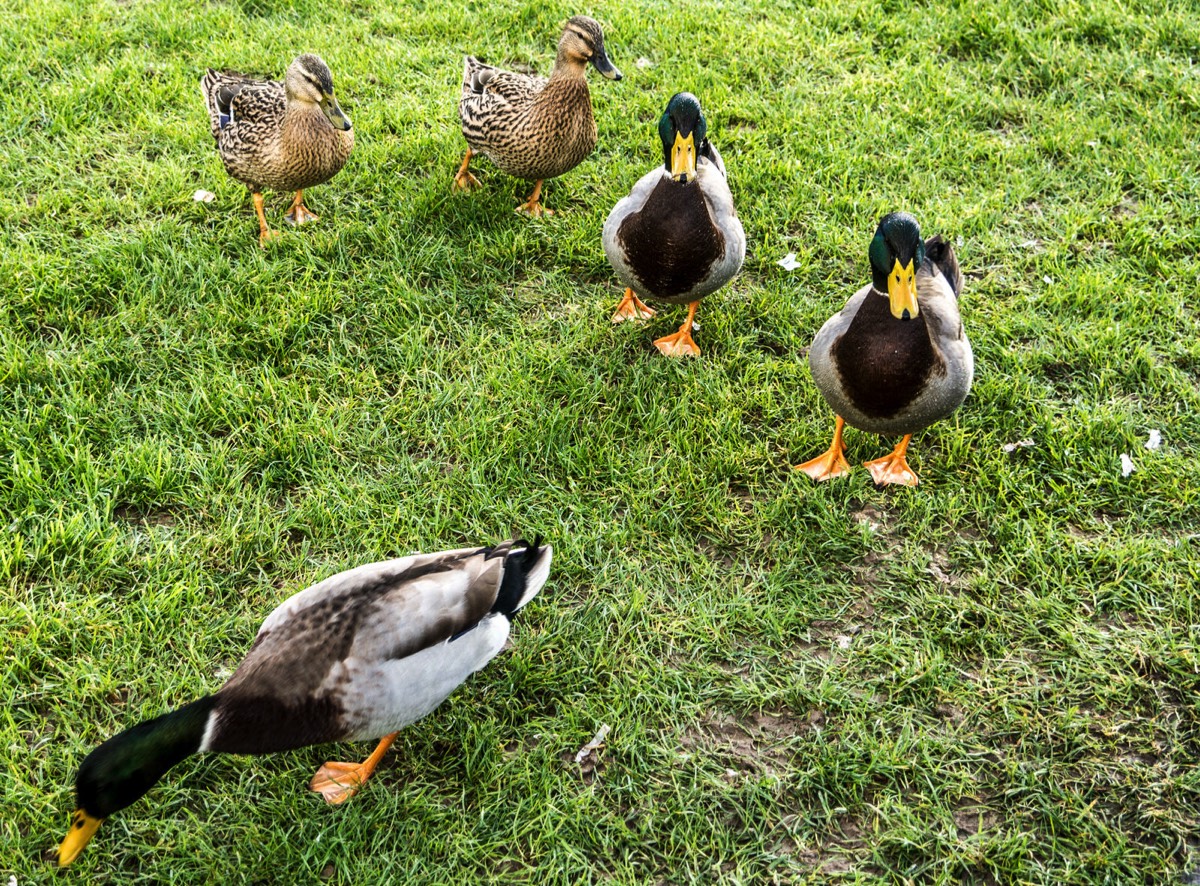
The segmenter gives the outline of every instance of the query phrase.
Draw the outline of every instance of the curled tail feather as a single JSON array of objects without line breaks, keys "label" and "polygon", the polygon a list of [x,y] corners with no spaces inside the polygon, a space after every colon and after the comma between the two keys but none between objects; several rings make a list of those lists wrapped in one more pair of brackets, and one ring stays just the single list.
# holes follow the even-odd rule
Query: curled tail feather
[{"label": "curled tail feather", "polygon": [[548,576],[552,557],[551,545],[541,545],[541,536],[536,536],[533,542],[513,541],[497,548],[507,548],[504,552],[504,571],[499,592],[492,608],[492,612],[500,612],[511,618],[538,593]]},{"label": "curled tail feather", "polygon": [[939,234],[929,238],[925,243],[926,258],[936,265],[952,288],[956,297],[961,295],[963,283],[963,276],[953,248],[949,242]]}]

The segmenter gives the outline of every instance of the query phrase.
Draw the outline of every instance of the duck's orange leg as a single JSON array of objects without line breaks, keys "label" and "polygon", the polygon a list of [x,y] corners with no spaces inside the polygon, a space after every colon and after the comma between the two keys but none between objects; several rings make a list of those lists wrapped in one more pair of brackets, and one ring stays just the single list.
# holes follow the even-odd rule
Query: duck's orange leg
[{"label": "duck's orange leg", "polygon": [[919,482],[917,475],[908,465],[905,456],[912,435],[907,433],[888,456],[863,463],[870,471],[874,482],[878,485],[902,484],[909,486],[916,486]]},{"label": "duck's orange leg", "polygon": [[690,302],[687,318],[676,333],[655,340],[654,344],[663,355],[670,356],[699,356],[700,350],[691,337],[691,330],[699,301]]},{"label": "duck's orange leg", "polygon": [[469,170],[469,163],[474,153],[472,149],[468,147],[466,154],[459,169],[455,175],[453,181],[454,188],[468,192],[474,188],[481,187],[480,183]]},{"label": "duck's orange leg", "polygon": [[646,320],[656,315],[656,311],[643,303],[637,296],[632,289],[627,287],[623,298],[611,318],[611,322],[615,324],[630,320]]},{"label": "duck's orange leg", "polygon": [[285,220],[290,224],[297,226],[320,219],[318,215],[310,210],[304,205],[303,198],[303,189],[296,191],[294,200],[288,212],[285,216]]},{"label": "duck's orange leg", "polygon": [[553,215],[554,211],[544,207],[540,201],[540,197],[544,179],[540,179],[536,181],[533,191],[524,203],[515,208],[518,213],[525,213],[535,218],[545,215]]},{"label": "duck's orange leg", "polygon": [[261,192],[252,192],[252,198],[260,225],[259,243],[264,249],[267,243],[280,237],[280,232],[270,229],[266,221],[263,202],[263,196]]},{"label": "duck's orange leg", "polygon": [[340,804],[354,795],[375,769],[399,733],[394,732],[382,738],[376,748],[362,764],[327,761],[317,772],[310,783],[310,790],[321,793],[328,804]]},{"label": "duck's orange leg", "polygon": [[828,450],[821,455],[809,461],[795,466],[796,470],[802,471],[815,481],[825,481],[849,474],[850,468],[844,456],[845,447],[843,442],[844,420],[841,416],[836,416],[835,429],[833,440]]}]

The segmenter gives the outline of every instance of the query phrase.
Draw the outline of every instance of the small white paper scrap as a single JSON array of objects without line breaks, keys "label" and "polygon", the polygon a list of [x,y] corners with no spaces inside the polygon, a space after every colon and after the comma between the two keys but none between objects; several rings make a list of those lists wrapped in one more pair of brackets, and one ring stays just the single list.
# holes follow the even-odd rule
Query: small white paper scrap
[{"label": "small white paper scrap", "polygon": [[1010,453],[1014,451],[1018,448],[1025,448],[1034,446],[1035,444],[1034,440],[1030,439],[1026,439],[1015,442],[1003,444],[1002,449],[1005,453]]},{"label": "small white paper scrap", "polygon": [[579,750],[575,756],[575,763],[580,764],[597,749],[603,746],[606,737],[612,728],[607,724],[602,724],[597,731],[593,738]]},{"label": "small white paper scrap", "polygon": [[796,254],[790,252],[782,259],[777,261],[776,263],[787,271],[791,271],[800,266],[800,264],[796,259]]},{"label": "small white paper scrap", "polygon": [[1144,448],[1150,451],[1154,451],[1160,448],[1162,441],[1162,437],[1160,431],[1156,429],[1151,429],[1149,432],[1149,438],[1144,444]]},{"label": "small white paper scrap", "polygon": [[196,202],[201,202],[210,203],[214,200],[216,195],[209,191],[202,189],[197,189],[193,195],[193,200]]},{"label": "small white paper scrap", "polygon": [[1048,285],[1053,284],[1053,279],[1047,275],[1043,277],[1043,282]]},{"label": "small white paper scrap", "polygon": [[1125,453],[1121,453],[1120,457],[1121,463],[1121,469],[1122,477],[1127,477],[1135,471],[1135,465],[1131,457]]}]

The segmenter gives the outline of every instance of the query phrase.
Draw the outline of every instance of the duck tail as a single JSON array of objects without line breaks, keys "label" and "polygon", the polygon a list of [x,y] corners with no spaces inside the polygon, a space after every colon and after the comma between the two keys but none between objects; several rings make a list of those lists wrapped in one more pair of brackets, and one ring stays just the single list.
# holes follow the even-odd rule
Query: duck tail
[{"label": "duck tail", "polygon": [[510,619],[538,593],[548,577],[552,558],[552,549],[550,545],[541,545],[541,536],[536,536],[533,543],[517,540],[496,547],[498,552],[504,551],[504,569],[498,594],[491,611],[504,613]]},{"label": "duck tail", "polygon": [[934,263],[950,285],[954,292],[956,299],[961,294],[963,282],[963,276],[953,248],[949,242],[939,234],[929,238],[925,242],[925,250],[927,259]]},{"label": "duck tail", "polygon": [[227,107],[223,113],[220,104],[220,98],[221,74],[210,67],[200,80],[200,90],[210,117],[211,128],[214,139],[219,141],[220,131],[229,120]]},{"label": "duck tail", "polygon": [[482,94],[488,81],[497,73],[497,69],[481,62],[473,56],[465,56],[462,86],[462,97],[472,94]]}]

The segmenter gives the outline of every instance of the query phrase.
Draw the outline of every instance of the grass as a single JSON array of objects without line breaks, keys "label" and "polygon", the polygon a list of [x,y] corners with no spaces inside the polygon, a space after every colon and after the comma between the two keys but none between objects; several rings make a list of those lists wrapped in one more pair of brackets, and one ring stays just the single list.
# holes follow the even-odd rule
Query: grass
[{"label": "grass", "polygon": [[[509,1],[462,5],[344,0],[322,3],[19,0],[0,11],[1,147],[0,172],[0,557],[2,872],[26,883],[580,883],[1117,883],[1179,880],[1200,866],[1198,671],[1200,316],[1195,305],[1200,229],[1200,23],[1184,4],[990,1],[921,5],[865,0],[734,0],[713,5],[624,0],[597,9]],[[514,628],[514,646],[402,738],[371,787],[344,808],[326,809],[304,784],[322,759],[366,753],[357,746],[184,762],[140,803],[111,818],[73,868],[56,875],[51,859],[72,807],[72,773],[88,749],[119,730],[218,687],[278,601],[336,570],[392,555],[497,540],[516,530],[545,533],[557,550],[551,583]],[[865,475],[818,487],[788,467],[826,447],[833,419],[809,379],[803,351],[821,323],[867,278],[866,246],[878,216],[901,207],[956,239],[968,280],[963,311],[978,362],[975,389],[958,414],[915,439],[919,489],[875,489]],[[751,244],[742,275],[700,308],[700,360],[666,361],[649,344],[681,322],[672,308],[641,329],[607,323],[620,292],[598,242],[606,212],[659,157],[653,129],[669,95],[686,88],[701,96]],[[533,223],[511,213],[527,186],[479,163],[485,190],[464,199],[449,188],[463,145],[454,114],[462,54],[547,70],[561,20],[579,10],[601,17],[622,83],[590,77],[601,141],[591,159],[547,188],[555,218]],[[247,195],[219,166],[195,83],[207,65],[277,74],[302,50],[323,54],[358,138],[347,168],[308,196],[322,220],[261,252]],[[850,432],[851,462],[879,456],[894,442]],[[613,730],[594,763],[572,761],[602,722]],[[1162,429],[1163,449],[1142,450],[1149,428]],[[791,250],[803,265],[789,274],[774,263]],[[287,198],[267,199],[275,227]],[[1121,478],[1120,452],[1138,467]]]}]

